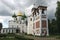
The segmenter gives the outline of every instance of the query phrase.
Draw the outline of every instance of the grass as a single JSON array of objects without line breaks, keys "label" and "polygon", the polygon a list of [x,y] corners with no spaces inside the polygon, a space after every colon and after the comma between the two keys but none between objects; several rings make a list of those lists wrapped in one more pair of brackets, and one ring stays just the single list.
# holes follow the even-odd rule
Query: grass
[{"label": "grass", "polygon": [[24,36],[12,34],[0,34],[0,40],[35,40],[33,39],[24,37]]},{"label": "grass", "polygon": [[60,35],[52,35],[45,37],[46,36],[42,37],[40,36],[36,36],[34,37],[33,35],[29,35],[21,34],[23,35],[19,34],[20,35],[12,34],[8,34],[10,33],[6,34],[0,34],[0,40],[36,40],[37,38],[37,40],[41,39],[41,40],[45,39],[48,40],[46,39],[51,40],[49,39],[53,40],[54,37],[54,40],[60,39]]}]

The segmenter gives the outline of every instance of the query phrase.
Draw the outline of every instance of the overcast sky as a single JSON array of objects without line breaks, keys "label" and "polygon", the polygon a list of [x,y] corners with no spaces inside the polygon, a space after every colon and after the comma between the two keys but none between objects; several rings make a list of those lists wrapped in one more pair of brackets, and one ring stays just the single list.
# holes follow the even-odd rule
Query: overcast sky
[{"label": "overcast sky", "polygon": [[[48,18],[50,19],[54,18],[54,14],[56,10],[57,4],[56,5],[57,1],[58,0],[0,0],[0,22],[4,23],[3,24],[3,27],[8,27],[8,21],[12,19],[12,17],[10,17],[14,14],[12,13],[15,12],[19,10],[23,12],[23,13],[27,11],[28,8],[30,10],[33,6],[31,5],[35,4],[36,6],[41,5],[48,6],[47,15],[48,13]],[[24,14],[28,15],[30,14],[26,13]],[[28,12],[29,12],[29,11],[28,10]]]}]

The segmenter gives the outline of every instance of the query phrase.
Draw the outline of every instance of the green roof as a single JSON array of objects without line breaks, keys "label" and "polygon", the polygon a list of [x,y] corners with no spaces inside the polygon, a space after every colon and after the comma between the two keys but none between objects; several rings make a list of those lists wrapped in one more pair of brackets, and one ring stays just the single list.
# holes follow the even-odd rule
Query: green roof
[{"label": "green roof", "polygon": [[11,16],[13,17],[17,17],[15,13],[14,15]]}]

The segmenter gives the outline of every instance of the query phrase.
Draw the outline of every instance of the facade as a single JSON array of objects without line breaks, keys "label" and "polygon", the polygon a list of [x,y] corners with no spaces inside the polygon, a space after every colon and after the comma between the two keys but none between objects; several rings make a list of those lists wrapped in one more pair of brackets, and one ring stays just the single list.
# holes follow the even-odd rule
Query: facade
[{"label": "facade", "polygon": [[[9,28],[15,28],[19,29],[19,33],[25,33],[39,36],[45,36],[43,35],[48,36],[49,36],[48,25],[47,10],[47,6],[40,6],[36,7],[33,7],[31,10],[31,12],[32,14],[26,18],[24,19],[26,20],[22,20],[22,15],[23,15],[20,11],[16,17],[15,13],[12,17],[14,18],[14,20],[10,20],[9,23]],[[26,26],[26,24],[27,24],[27,25]]]},{"label": "facade", "polygon": [[27,34],[31,34],[40,36],[44,36],[44,35],[48,36],[49,35],[48,28],[48,24],[47,11],[47,7],[45,6],[39,6],[37,7],[33,7],[32,9],[32,13],[28,18],[28,25],[27,30]]},{"label": "facade", "polygon": [[33,34],[33,18],[31,14],[28,18],[27,16],[28,25],[27,26],[27,34]]},{"label": "facade", "polygon": [[19,11],[17,15],[13,14],[15,15],[12,16],[14,20],[10,20],[9,23],[9,28],[15,28],[19,29],[20,32],[18,33],[26,33],[26,20],[22,20],[22,18],[23,14],[20,12]]}]

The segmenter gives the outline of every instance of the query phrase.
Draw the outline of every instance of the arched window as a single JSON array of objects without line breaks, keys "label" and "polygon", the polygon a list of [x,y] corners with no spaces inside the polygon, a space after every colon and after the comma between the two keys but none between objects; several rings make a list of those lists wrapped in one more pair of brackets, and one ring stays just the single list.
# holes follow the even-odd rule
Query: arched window
[{"label": "arched window", "polygon": [[42,14],[44,14],[44,9],[42,9]]},{"label": "arched window", "polygon": [[32,21],[32,18],[30,18],[30,21]]},{"label": "arched window", "polygon": [[5,30],[3,28],[3,34]]}]

